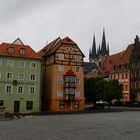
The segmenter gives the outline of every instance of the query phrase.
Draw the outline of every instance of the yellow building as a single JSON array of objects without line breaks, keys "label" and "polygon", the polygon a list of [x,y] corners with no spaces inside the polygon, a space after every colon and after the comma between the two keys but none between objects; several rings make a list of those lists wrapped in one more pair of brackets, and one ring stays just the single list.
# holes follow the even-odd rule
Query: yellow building
[{"label": "yellow building", "polygon": [[41,50],[39,52],[40,56],[44,58],[44,75],[43,86],[42,103],[42,107],[43,111],[57,112],[78,111],[83,111],[84,109],[85,102],[84,95],[84,83],[83,76],[84,78],[83,65],[83,59],[84,55],[79,48],[75,42],[73,41],[68,37],[62,39],[59,37],[50,43]]}]

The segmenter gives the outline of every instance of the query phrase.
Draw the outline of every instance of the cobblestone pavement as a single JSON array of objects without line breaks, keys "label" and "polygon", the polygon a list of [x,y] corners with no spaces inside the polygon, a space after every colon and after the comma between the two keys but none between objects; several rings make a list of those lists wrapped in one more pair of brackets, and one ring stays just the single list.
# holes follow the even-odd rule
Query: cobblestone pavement
[{"label": "cobblestone pavement", "polygon": [[11,121],[0,121],[0,140],[140,140],[140,111],[127,111],[129,112],[125,112],[103,113],[93,113],[81,114],[51,115],[37,116],[29,117],[21,119],[15,119]]}]

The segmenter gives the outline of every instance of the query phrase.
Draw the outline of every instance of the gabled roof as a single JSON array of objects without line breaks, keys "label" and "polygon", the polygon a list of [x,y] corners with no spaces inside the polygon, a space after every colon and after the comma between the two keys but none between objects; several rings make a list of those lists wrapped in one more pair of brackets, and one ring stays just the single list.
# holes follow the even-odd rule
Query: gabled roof
[{"label": "gabled roof", "polygon": [[131,44],[126,48],[127,49],[119,53],[117,53],[113,55],[108,56],[106,57],[104,62],[102,66],[101,67],[101,68],[99,72],[100,74],[107,73],[114,72],[114,66],[128,65],[129,64],[132,51],[133,47],[133,44]]},{"label": "gabled roof", "polygon": [[75,42],[68,37],[66,37],[62,39],[59,37],[57,38],[51,42],[37,53],[42,57],[48,56],[56,52],[57,50],[58,48],[59,50],[59,46],[60,48],[62,44],[75,45],[77,46],[79,50],[82,54],[84,57],[84,55],[80,49]]},{"label": "gabled roof", "polygon": [[[41,59],[41,58],[30,46],[26,45],[23,44],[20,39],[15,40],[13,43],[4,43],[0,44],[0,56],[14,57],[27,58],[37,59]],[[24,49],[25,51],[25,53],[20,54],[22,53],[20,53],[20,49]],[[9,52],[8,49],[11,48],[13,49],[13,52]]]},{"label": "gabled roof", "polygon": [[103,64],[102,65],[100,71],[99,69],[99,73],[104,73],[109,72],[113,70],[115,65],[117,64],[119,59],[120,59],[120,57],[123,52],[121,52],[108,56],[106,56],[106,57]]},{"label": "gabled roof", "polygon": [[65,76],[76,76],[74,72],[73,72],[71,68],[66,72]]},{"label": "gabled roof", "polygon": [[131,52],[132,54],[133,44],[131,44],[126,48],[125,52],[124,50],[120,57],[118,62],[117,62],[116,66],[121,65],[128,64],[130,60]]}]

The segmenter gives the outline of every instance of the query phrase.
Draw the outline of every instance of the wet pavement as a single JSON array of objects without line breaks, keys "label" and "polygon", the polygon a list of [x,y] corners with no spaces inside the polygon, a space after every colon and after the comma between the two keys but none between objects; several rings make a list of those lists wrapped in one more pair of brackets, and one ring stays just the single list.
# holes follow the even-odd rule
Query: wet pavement
[{"label": "wet pavement", "polygon": [[118,112],[98,113],[90,113],[76,114],[52,115],[32,116],[28,116],[24,118],[20,119],[16,119],[4,121],[0,121],[0,140],[140,140],[140,111],[126,111],[122,112]]}]

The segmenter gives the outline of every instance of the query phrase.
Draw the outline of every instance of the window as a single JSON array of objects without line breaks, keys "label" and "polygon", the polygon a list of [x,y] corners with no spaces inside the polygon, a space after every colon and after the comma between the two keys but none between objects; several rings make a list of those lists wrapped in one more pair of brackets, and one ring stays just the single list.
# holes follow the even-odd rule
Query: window
[{"label": "window", "polygon": [[7,60],[7,67],[14,67],[14,60]]},{"label": "window", "polygon": [[60,101],[59,104],[59,108],[61,109],[65,108],[65,102],[64,101]]},{"label": "window", "polygon": [[64,71],[64,65],[58,65],[58,71],[60,72]]},{"label": "window", "polygon": [[4,105],[4,101],[2,100],[0,100],[0,106],[3,106]]},{"label": "window", "polygon": [[128,86],[126,84],[125,86],[125,91],[129,90],[128,89]]},{"label": "window", "polygon": [[71,51],[73,50],[72,46],[66,46],[66,50]]},{"label": "window", "polygon": [[75,83],[75,76],[66,76],[66,82]]},{"label": "window", "polygon": [[74,103],[74,108],[77,109],[79,108],[79,102],[77,101],[75,102]]},{"label": "window", "polygon": [[29,89],[29,94],[35,94],[35,86],[30,86]]},{"label": "window", "polygon": [[18,80],[24,80],[24,74],[23,73],[19,73],[18,76]]},{"label": "window", "polygon": [[36,62],[31,62],[30,64],[30,68],[35,69],[37,66]]},{"label": "window", "polygon": [[59,89],[57,91],[57,97],[62,97],[63,95],[63,90]]},{"label": "window", "polygon": [[22,47],[19,51],[20,54],[24,54],[25,53],[25,49],[23,48]]},{"label": "window", "polygon": [[77,90],[75,92],[75,97],[80,97],[80,92],[81,91]]},{"label": "window", "polygon": [[33,101],[27,101],[26,104],[26,109],[28,110],[32,110],[33,108]]},{"label": "window", "polygon": [[125,78],[127,79],[127,74],[126,72]]},{"label": "window", "polygon": [[80,72],[80,67],[76,67],[76,72]]},{"label": "window", "polygon": [[75,94],[75,89],[73,88],[66,88],[65,91],[66,89],[66,94],[73,94],[71,95]]},{"label": "window", "polygon": [[11,53],[15,52],[14,51],[14,49],[10,47],[9,49],[8,47],[8,52]]},{"label": "window", "polygon": [[79,55],[75,56],[76,63],[77,62],[81,62],[81,57],[82,56]]},{"label": "window", "polygon": [[23,94],[24,90],[25,89],[21,86],[18,86],[17,89],[17,93],[19,94]]},{"label": "window", "polygon": [[62,76],[58,76],[57,78],[57,82],[58,84],[62,84],[63,82],[63,77]]},{"label": "window", "polygon": [[35,81],[36,79],[36,75],[34,74],[30,74],[30,79],[31,81]]},{"label": "window", "polygon": [[76,78],[76,84],[80,84],[80,79],[78,78]]},{"label": "window", "polygon": [[12,79],[13,77],[13,73],[12,72],[8,72],[6,77],[8,78],[6,79]]},{"label": "window", "polygon": [[122,79],[124,79],[124,74],[122,72]]},{"label": "window", "polygon": [[59,60],[64,60],[64,54],[59,54]]},{"label": "window", "polygon": [[2,66],[2,60],[0,58],[0,66]]},{"label": "window", "polygon": [[24,61],[20,61],[19,64],[20,69],[21,68],[25,68],[25,62]]},{"label": "window", "polygon": [[12,86],[10,85],[6,85],[5,88],[5,93],[12,93]]}]

